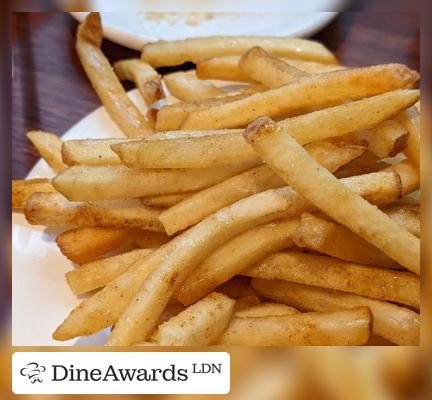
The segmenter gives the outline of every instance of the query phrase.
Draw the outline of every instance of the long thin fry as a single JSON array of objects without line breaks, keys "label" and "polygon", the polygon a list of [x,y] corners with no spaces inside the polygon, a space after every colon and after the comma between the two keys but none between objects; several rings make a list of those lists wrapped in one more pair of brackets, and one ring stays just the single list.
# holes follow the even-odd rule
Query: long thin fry
[{"label": "long thin fry", "polygon": [[337,312],[313,313],[315,312],[280,316],[251,318],[233,318],[228,328],[220,338],[217,344],[230,345],[271,346],[312,345],[365,345],[369,340],[372,322],[372,317],[368,307],[360,307]]},{"label": "long thin fry", "polygon": [[115,228],[104,228],[87,227],[83,228],[77,228],[66,231],[56,237],[56,242],[63,255],[73,262],[79,264],[83,264],[94,260],[99,257],[116,250],[134,243],[135,239],[135,230],[128,228],[121,229]]},{"label": "long thin fry", "polygon": [[158,196],[146,197],[142,198],[141,200],[144,205],[155,207],[164,207],[169,208],[191,196],[197,192],[187,192],[185,193],[179,193],[163,195]]},{"label": "long thin fry", "polygon": [[343,261],[326,256],[307,254],[292,250],[287,252],[274,254],[251,268],[243,272],[244,275],[269,279],[278,279],[347,292],[378,299],[400,303],[419,309],[420,305],[420,278],[411,272],[395,271],[378,267],[366,266]]},{"label": "long thin fry", "polygon": [[70,167],[54,179],[53,184],[56,189],[71,201],[89,201],[123,199],[157,195],[188,192],[205,188],[215,184],[252,167],[255,163],[246,162],[222,167],[191,169],[162,169],[146,170],[130,169],[124,166],[93,167],[81,166]]},{"label": "long thin fry", "polygon": [[146,44],[143,48],[142,55],[142,59],[148,62],[155,67],[179,65],[189,61],[196,62],[201,59],[218,56],[237,54],[242,54],[251,47],[255,46],[259,46],[263,48],[271,54],[281,57],[291,57],[296,59],[311,60],[326,63],[335,64],[336,60],[332,53],[319,43],[313,41],[302,39],[281,37],[249,36],[214,36],[210,37],[196,38],[172,41],[160,41]]},{"label": "long thin fry", "polygon": [[[232,81],[251,82],[254,81],[239,68],[239,64],[240,56],[236,55],[230,55],[228,56],[223,56],[215,57],[198,61],[196,65],[197,75],[200,79],[215,79]],[[335,64],[326,64],[310,61],[298,60],[287,58],[282,58],[283,61],[309,74],[314,74],[343,69],[346,67]]]},{"label": "long thin fry", "polygon": [[99,13],[91,12],[81,24],[77,33],[76,49],[82,65],[101,101],[112,119],[127,136],[132,137],[145,136],[152,133],[152,128],[149,122],[128,97],[124,89],[104,54],[100,48],[103,37],[101,21]]},{"label": "long thin fry", "polygon": [[[317,162],[285,131],[272,122],[269,118],[264,117],[259,119],[249,126],[244,135],[247,140],[276,173],[301,194],[327,214],[385,252],[389,256],[411,271],[420,274],[420,244],[419,239],[399,226],[386,215],[340,183],[332,174]],[[333,199],[343,206],[335,207],[333,202],[329,202],[328,199]]]},{"label": "long thin fry", "polygon": [[373,330],[374,334],[385,338],[396,344],[403,345],[418,345],[420,338],[420,315],[413,311],[394,304],[379,300],[371,299],[361,296],[327,289],[295,283],[276,280],[268,280],[257,278],[252,278],[252,284],[255,289],[264,296],[275,301],[287,304],[304,311],[310,311],[329,312],[349,308],[364,306],[369,308],[373,315]]},{"label": "long thin fry", "polygon": [[131,199],[123,201],[118,201],[99,203],[73,203],[65,200],[63,196],[57,193],[35,193],[26,201],[25,212],[26,218],[30,224],[52,226],[59,226],[70,225],[80,227],[112,227],[116,228],[131,227],[149,230],[159,232],[163,232],[164,230],[158,218],[161,210],[144,206],[138,199]]},{"label": "long thin fry", "polygon": [[204,110],[193,112],[186,118],[182,125],[182,129],[213,129],[239,127],[243,127],[261,115],[272,117],[292,116],[304,113],[304,110],[314,110],[340,104],[347,100],[355,100],[376,95],[398,89],[409,88],[418,80],[419,75],[415,72],[402,65],[396,64],[389,64],[369,67],[336,71],[301,78],[292,83],[260,93],[255,94],[243,99],[220,106],[214,106]]},{"label": "long thin fry", "polygon": [[133,81],[136,85],[148,106],[164,97],[164,93],[160,77],[156,70],[155,70],[148,64],[136,58],[118,61],[114,65],[114,70],[119,79]]},{"label": "long thin fry", "polygon": [[63,142],[58,136],[53,133],[46,132],[40,131],[29,131],[25,136],[30,140],[41,156],[56,173],[60,172],[68,167],[62,161],[61,151]]},{"label": "long thin fry", "polygon": [[254,318],[259,317],[270,316],[291,315],[299,313],[299,311],[292,307],[279,303],[275,303],[267,302],[254,306],[245,308],[235,311],[234,316],[240,318]]}]

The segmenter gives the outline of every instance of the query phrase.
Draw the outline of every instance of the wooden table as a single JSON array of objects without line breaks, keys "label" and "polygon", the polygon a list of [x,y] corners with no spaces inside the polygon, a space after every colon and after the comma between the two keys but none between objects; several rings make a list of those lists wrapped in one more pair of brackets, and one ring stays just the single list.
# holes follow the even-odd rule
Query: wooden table
[{"label": "wooden table", "polygon": [[[26,131],[36,129],[54,132],[60,135],[67,131],[70,127],[101,104],[90,85],[78,61],[74,47],[74,38],[77,24],[68,14],[58,13],[16,13],[13,19],[13,84],[12,175],[14,179],[24,178],[37,160],[38,156],[25,137]],[[419,70],[419,22],[416,14],[402,13],[385,13],[381,14],[363,13],[342,13],[330,25],[314,37],[334,51],[341,63],[351,66],[358,66],[391,62],[406,63],[409,67]],[[111,61],[138,55],[138,53],[105,40],[103,50]]]}]

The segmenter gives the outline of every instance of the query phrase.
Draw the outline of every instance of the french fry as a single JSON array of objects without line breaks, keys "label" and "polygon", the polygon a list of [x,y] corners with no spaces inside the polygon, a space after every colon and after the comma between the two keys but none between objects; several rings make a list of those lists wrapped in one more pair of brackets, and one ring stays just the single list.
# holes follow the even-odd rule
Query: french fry
[{"label": "french fry", "polygon": [[[215,57],[198,61],[196,65],[196,73],[199,79],[212,79],[247,82],[252,82],[254,81],[239,68],[239,64],[240,56],[236,55],[225,56]],[[298,60],[287,58],[280,58],[284,61],[294,67],[310,74],[315,74],[337,70],[344,69],[345,67],[335,64],[326,64],[310,61]]]},{"label": "french fry", "polygon": [[255,289],[264,296],[275,301],[287,304],[304,311],[310,311],[329,312],[337,310],[362,306],[368,307],[371,311],[373,315],[373,330],[374,334],[385,338],[396,344],[403,345],[418,345],[420,338],[420,316],[415,312],[403,307],[383,301],[368,298],[352,294],[311,286],[295,283],[276,280],[267,280],[258,278],[254,278],[251,283]]},{"label": "french fry", "polygon": [[137,261],[138,261],[155,250],[153,249],[138,249],[118,255],[94,261],[84,264],[77,268],[66,273],[66,279],[69,286],[74,293],[74,294],[79,295],[103,287],[110,282],[119,276]]},{"label": "french fry", "polygon": [[394,120],[389,120],[383,122],[371,130],[356,132],[353,136],[356,140],[363,141],[363,140],[367,142],[369,151],[376,155],[379,158],[393,157],[403,151],[407,145],[408,137],[408,132],[401,124]]},{"label": "french fry", "polygon": [[132,229],[132,233],[135,243],[141,248],[145,249],[159,247],[172,239],[164,233],[161,232],[147,231],[139,229]]},{"label": "french fry", "polygon": [[[219,183],[201,191],[184,200],[161,214],[160,219],[168,233],[172,234],[195,224],[214,212],[239,200],[246,197],[268,189],[279,187],[284,185],[282,179],[277,175],[266,165],[261,165]],[[332,172],[356,157],[360,156],[364,149],[360,146],[355,146],[329,141],[320,141],[309,144],[305,147],[310,153],[314,157],[327,168]]]},{"label": "french fry", "polygon": [[246,170],[254,165],[248,162],[213,168],[162,170],[146,170],[130,169],[124,166],[93,167],[81,166],[70,167],[64,171],[53,180],[53,187],[71,201],[90,201],[124,199],[166,194],[190,192],[208,187]]},{"label": "french fry", "polygon": [[[116,327],[110,339],[111,344],[125,345],[143,340],[152,333],[158,320],[170,298],[178,289],[181,283],[197,265],[201,261],[219,246],[244,231],[279,218],[294,216],[312,210],[313,206],[288,186],[276,189],[272,189],[241,200],[215,213],[175,238],[133,266],[97,293],[77,306],[52,335],[57,340],[67,340],[77,336],[90,335],[115,323]],[[410,189],[415,190],[410,180],[406,178],[402,179],[394,166],[391,170],[357,177],[347,178],[341,180],[347,187],[372,202],[383,204],[394,202]],[[403,168],[399,168],[400,173],[407,173]]]},{"label": "french fry", "polygon": [[[259,119],[249,126],[244,135],[246,139],[269,166],[289,184],[302,195],[335,220],[344,225],[363,238],[380,249],[390,257],[411,271],[420,274],[420,244],[419,239],[399,226],[386,215],[339,182],[334,176],[311,157],[286,131],[279,127],[268,118],[264,117]],[[334,199],[344,207],[335,207],[333,202],[329,202],[328,199]]]},{"label": "french fry", "polygon": [[292,307],[288,306],[284,304],[267,302],[254,306],[238,310],[234,312],[234,317],[241,318],[253,318],[273,316],[277,316],[298,314],[300,312]]},{"label": "french fry", "polygon": [[259,47],[253,47],[243,54],[238,63],[240,70],[252,78],[252,80],[262,83],[265,86],[269,88],[274,88],[293,82],[298,79],[308,76],[308,74],[278,58],[270,55],[261,48]]},{"label": "french fry", "polygon": [[273,118],[287,116],[292,116],[304,113],[304,110],[314,110],[340,104],[347,100],[358,100],[398,89],[409,88],[418,80],[419,75],[415,72],[400,64],[388,64],[369,67],[335,71],[317,75],[313,75],[299,79],[292,83],[260,93],[254,94],[243,99],[220,106],[216,106],[190,113],[182,124],[182,129],[213,129],[243,127],[261,115],[265,115]]},{"label": "french fry", "polygon": [[58,226],[72,225],[78,227],[111,227],[115,228],[132,227],[159,232],[163,232],[164,230],[158,218],[160,214],[160,210],[144,206],[139,199],[130,199],[122,201],[118,201],[99,203],[73,203],[65,200],[63,196],[57,193],[35,193],[27,200],[24,211],[27,221],[31,224],[35,225]]},{"label": "french fry", "polygon": [[414,235],[420,238],[420,210],[419,206],[414,206],[407,205],[403,206],[399,206],[387,207],[383,209],[386,214],[400,226],[410,232]]},{"label": "french fry", "polygon": [[120,80],[128,80],[134,82],[145,101],[148,106],[165,97],[160,77],[156,70],[155,70],[148,64],[136,58],[118,61],[113,65],[115,73]]},{"label": "french fry", "polygon": [[398,271],[352,263],[325,256],[301,253],[297,251],[286,251],[288,252],[274,254],[242,273],[248,276],[269,279],[278,279],[290,282],[294,282],[352,293],[367,297],[404,304],[419,309],[420,305],[420,278],[411,272]]},{"label": "french fry", "polygon": [[209,293],[218,286],[227,281],[270,254],[292,246],[292,236],[299,222],[298,219],[288,219],[273,222],[253,228],[235,237],[219,248],[208,257],[197,267],[193,271],[182,284],[176,296],[177,300],[186,305],[192,304]]},{"label": "french fry", "polygon": [[68,167],[62,161],[61,151],[63,142],[58,136],[53,133],[46,132],[40,131],[30,131],[25,135],[32,143],[37,150],[40,155],[56,173],[60,172]]},{"label": "french fry", "polygon": [[[243,137],[236,132],[234,133],[220,134],[190,138],[183,138],[142,141],[134,143],[123,143],[115,144],[111,146],[113,150],[121,160],[123,164],[131,168],[201,168],[221,166],[245,161],[259,165],[261,162],[260,158],[255,154],[249,146],[245,145]],[[234,150],[230,152],[224,152],[225,148],[230,148]]]},{"label": "french fry", "polygon": [[168,208],[171,207],[196,193],[197,192],[187,192],[185,193],[180,193],[164,195],[149,197],[142,198],[141,200],[144,205],[155,207],[164,207]]},{"label": "french fry", "polygon": [[368,342],[372,324],[372,317],[368,307],[358,307],[350,310],[318,313],[314,312],[289,315],[252,318],[233,318],[227,329],[219,339],[217,344],[228,345],[271,346],[310,345],[363,345]]},{"label": "french fry", "polygon": [[293,241],[299,247],[306,247],[312,250],[347,261],[362,264],[392,268],[397,267],[397,263],[387,256],[381,251],[342,225],[337,224],[319,217],[317,215],[305,213],[301,216],[299,225],[293,235]]},{"label": "french fry", "polygon": [[134,229],[126,228],[127,229],[86,227],[84,228],[78,228],[66,231],[56,237],[56,242],[63,255],[73,262],[79,264],[83,264],[94,260],[101,256],[129,245],[133,244],[135,239],[135,234]]},{"label": "french fry", "polygon": [[99,13],[91,12],[80,25],[77,33],[76,48],[81,63],[92,85],[111,118],[119,127],[126,136],[133,137],[145,136],[152,133],[152,128],[150,123],[129,98],[107,59],[100,48],[102,42],[103,36],[101,21]]},{"label": "french fry", "polygon": [[124,143],[126,139],[87,139],[83,140],[69,140],[64,142],[61,153],[64,163],[69,166],[79,165],[92,166],[106,166],[121,165],[121,161],[115,152],[112,151],[111,146],[113,144],[120,143]]},{"label": "french fry", "polygon": [[271,54],[280,57],[291,57],[295,59],[318,61],[323,63],[336,64],[335,56],[321,44],[313,41],[302,39],[281,37],[249,36],[214,36],[210,37],[196,38],[172,41],[161,41],[145,44],[143,49],[141,58],[155,67],[179,65],[189,61],[197,63],[200,59],[218,56],[231,55],[240,55],[253,46],[259,46],[263,48]]},{"label": "french fry", "polygon": [[164,75],[163,79],[171,95],[182,101],[192,101],[206,99],[224,95],[224,91],[209,82],[198,79],[193,71],[191,72],[177,72]]},{"label": "french fry", "polygon": [[160,345],[165,346],[200,346],[213,344],[224,331],[227,327],[233,313],[235,301],[222,294],[214,292],[189,307],[158,327],[156,338]]},{"label": "french fry", "polygon": [[39,192],[52,193],[56,192],[49,179],[29,179],[27,180],[12,180],[12,209],[23,209],[28,198],[34,193]]},{"label": "french fry", "polygon": [[416,107],[413,106],[402,112],[398,117],[398,121],[406,128],[409,133],[405,154],[410,161],[419,168],[420,166],[420,114]]},{"label": "french fry", "polygon": [[205,109],[211,106],[225,104],[233,101],[242,99],[248,96],[247,94],[240,94],[236,95],[227,95],[215,98],[200,100],[192,102],[180,102],[164,106],[158,110],[155,125],[155,131],[170,131],[180,129],[182,123],[189,114],[194,111]]}]

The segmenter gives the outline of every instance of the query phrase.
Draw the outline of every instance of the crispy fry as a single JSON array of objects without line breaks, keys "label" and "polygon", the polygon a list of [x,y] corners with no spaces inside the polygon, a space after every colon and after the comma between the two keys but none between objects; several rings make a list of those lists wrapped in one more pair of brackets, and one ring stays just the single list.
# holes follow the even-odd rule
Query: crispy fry
[{"label": "crispy fry", "polygon": [[[247,140],[270,167],[295,189],[331,217],[382,250],[389,256],[411,271],[420,274],[420,244],[419,239],[399,226],[386,215],[339,182],[334,176],[311,157],[286,131],[279,127],[268,118],[264,117],[259,119],[249,126],[244,135]],[[335,207],[333,202],[329,202],[328,199],[334,199],[344,207]]]},{"label": "crispy fry", "polygon": [[182,125],[182,129],[212,129],[242,127],[262,115],[273,117],[291,116],[301,114],[306,110],[314,110],[340,104],[347,100],[355,100],[376,95],[398,89],[409,88],[418,80],[419,75],[415,72],[400,64],[389,64],[369,67],[336,71],[301,78],[292,83],[260,93],[255,94],[243,99],[220,106],[216,106],[190,113]]},{"label": "crispy fry", "polygon": [[193,271],[182,284],[176,297],[182,304],[187,305],[191,304],[209,293],[218,286],[227,281],[270,254],[292,246],[292,236],[299,222],[298,219],[288,219],[273,222],[253,228],[232,239],[219,248],[208,257],[197,267]]},{"label": "crispy fry", "polygon": [[146,44],[143,49],[142,54],[142,59],[155,67],[179,65],[189,61],[196,62],[204,58],[228,55],[240,55],[253,46],[259,46],[263,48],[271,54],[280,57],[291,57],[295,59],[309,60],[332,64],[337,63],[334,55],[321,44],[313,41],[303,39],[280,37],[250,36],[214,36],[210,37],[196,38],[172,41],[160,41]]},{"label": "crispy fry", "polygon": [[293,250],[272,255],[243,273],[248,276],[270,279],[277,279],[310,285],[352,293],[368,297],[400,303],[419,309],[420,305],[420,278],[411,272],[398,271],[352,263],[325,256],[301,253]]},{"label": "crispy fry", "polygon": [[416,107],[413,106],[402,112],[398,117],[398,121],[406,128],[409,133],[407,145],[405,152],[405,154],[410,161],[419,168],[420,166],[420,114]]},{"label": "crispy fry", "polygon": [[118,255],[94,261],[84,264],[77,268],[66,273],[66,279],[69,286],[74,293],[74,294],[79,295],[103,287],[110,282],[119,276],[137,261],[138,261],[155,250],[153,249],[138,249]]},{"label": "crispy fry", "polygon": [[233,318],[227,329],[219,339],[217,344],[228,345],[273,346],[309,345],[363,345],[368,342],[372,324],[372,317],[368,307],[358,307],[350,310],[318,313],[313,312],[289,315],[252,318]]},{"label": "crispy fry", "polygon": [[268,302],[235,311],[234,317],[241,318],[252,318],[273,316],[277,316],[298,314],[300,312],[292,307],[288,306],[284,304]]},{"label": "crispy fry", "polygon": [[369,131],[364,131],[356,132],[353,136],[356,140],[368,142],[368,149],[379,158],[383,158],[392,157],[398,154],[405,149],[408,139],[408,132],[401,124],[394,120],[388,120],[383,122],[376,127]]},{"label": "crispy fry", "polygon": [[179,193],[164,195],[149,197],[142,198],[141,200],[144,205],[155,207],[166,207],[168,208],[180,202],[196,193],[197,192],[187,192],[185,193]]},{"label": "crispy fry", "polygon": [[134,137],[145,136],[152,133],[152,128],[149,122],[128,97],[124,89],[104,54],[100,48],[103,37],[101,21],[99,13],[91,12],[81,24],[77,33],[76,49],[82,65],[96,92],[111,118],[128,137]]},{"label": "crispy fry", "polygon": [[171,95],[182,101],[192,101],[206,99],[224,95],[224,91],[209,82],[198,79],[193,71],[191,72],[177,72],[164,75],[163,79]]},{"label": "crispy fry", "polygon": [[[131,168],[200,168],[220,166],[246,161],[258,165],[262,162],[249,146],[245,145],[244,139],[238,132],[230,133],[188,138],[167,139],[146,141],[146,140],[134,143],[121,143],[112,145],[113,152],[116,152],[122,163]],[[233,149],[231,152],[225,152],[226,147]]]},{"label": "crispy fry", "polygon": [[135,238],[134,229],[102,228],[87,227],[83,228],[78,228],[66,231],[56,237],[56,242],[61,252],[71,261],[78,264],[83,264],[94,260],[101,256],[129,245],[133,243]]},{"label": "crispy fry", "polygon": [[257,81],[270,88],[274,88],[293,82],[298,79],[307,76],[308,74],[278,58],[270,55],[261,48],[259,47],[253,47],[243,54],[238,63],[240,70],[252,78],[252,80]]},{"label": "crispy fry", "polygon": [[34,193],[26,202],[25,210],[25,215],[29,223],[35,225],[58,226],[70,225],[80,227],[111,227],[115,228],[132,227],[144,229],[152,231],[163,232],[164,230],[158,218],[160,214],[160,210],[144,206],[138,199],[133,199],[100,203],[72,203],[64,199],[63,196],[57,193]]},{"label": "crispy fry", "polygon": [[[196,74],[201,79],[212,79],[247,82],[253,82],[253,80],[240,69],[238,63],[239,65],[240,56],[236,55],[225,56],[215,57],[198,61],[196,65]],[[285,62],[294,67],[310,74],[314,74],[344,69],[345,67],[335,64],[326,64],[310,61],[298,60],[287,58],[280,58]]]},{"label": "crispy fry", "polygon": [[94,166],[106,166],[121,165],[121,161],[115,152],[112,152],[111,145],[118,143],[124,143],[126,139],[87,139],[83,140],[71,140],[63,142],[62,153],[63,162],[69,166],[79,165]]},{"label": "crispy fry", "polygon": [[119,61],[113,64],[114,70],[119,79],[133,81],[143,97],[147,105],[149,106],[155,102],[165,97],[160,77],[156,70],[155,70],[148,64],[136,58]]},{"label": "crispy fry", "polygon": [[39,192],[52,193],[56,192],[49,179],[29,179],[27,180],[12,180],[12,209],[20,209],[24,208],[27,200],[33,193]]},{"label": "crispy fry", "polygon": [[[312,210],[313,206],[289,187],[281,187],[251,196],[220,210],[183,233],[133,266],[99,292],[79,305],[56,330],[53,336],[57,340],[66,340],[77,336],[90,335],[116,323],[116,327],[110,340],[111,344],[119,344],[136,343],[151,334],[158,319],[172,295],[197,264],[218,247],[235,236],[258,225],[283,217],[294,216]],[[395,169],[358,177],[346,178],[341,180],[349,189],[363,196],[370,201],[382,204],[390,203],[400,198],[402,193],[408,190],[401,188],[401,183],[412,189],[411,182],[401,178]]]},{"label": "crispy fry", "polygon": [[158,110],[155,126],[155,131],[170,131],[179,129],[184,120],[191,112],[199,110],[205,109],[211,106],[225,104],[237,100],[243,99],[249,95],[249,94],[226,95],[214,98],[199,100],[192,102],[180,102],[164,106]]},{"label": "crispy fry", "polygon": [[54,179],[53,186],[67,198],[71,201],[89,201],[123,199],[157,195],[188,192],[205,188],[217,183],[252,167],[250,162],[233,164],[228,166],[211,168],[166,170],[146,170],[130,169],[124,166],[93,167],[79,166],[70,167]]},{"label": "crispy fry", "polygon": [[68,167],[62,161],[61,151],[63,142],[58,136],[53,133],[46,132],[40,131],[30,131],[25,135],[32,143],[37,150],[40,155],[56,173],[60,172]]},{"label": "crispy fry", "polygon": [[233,313],[235,301],[222,294],[214,292],[199,301],[166,322],[159,326],[156,339],[162,346],[200,346],[213,344],[224,331],[227,327]]},{"label": "crispy fry", "polygon": [[311,286],[294,283],[275,280],[267,280],[258,278],[254,278],[252,281],[252,286],[264,296],[278,302],[284,303],[304,311],[312,311],[329,312],[342,309],[363,306],[368,307],[371,311],[373,315],[373,330],[374,334],[381,336],[399,345],[418,345],[420,338],[420,317],[417,313],[406,308],[395,305],[384,301],[371,299],[357,295]]},{"label": "crispy fry", "polygon": [[[228,179],[207,189],[203,190],[184,200],[175,206],[163,212],[160,219],[168,233],[171,234],[193,225],[214,212],[243,198],[268,189],[283,186],[284,184],[283,180],[278,176],[266,165],[262,165]],[[359,156],[365,150],[360,146],[354,146],[341,143],[334,143],[331,141],[321,141],[306,145],[306,149],[321,163],[332,172],[353,159]]]},{"label": "crispy fry", "polygon": [[356,263],[370,265],[386,267],[390,268],[397,267],[397,263],[387,256],[381,251],[342,225],[337,224],[326,220],[316,215],[306,213],[301,216],[300,223],[293,235],[293,240],[296,245],[300,247],[306,247],[312,250],[344,260]]}]

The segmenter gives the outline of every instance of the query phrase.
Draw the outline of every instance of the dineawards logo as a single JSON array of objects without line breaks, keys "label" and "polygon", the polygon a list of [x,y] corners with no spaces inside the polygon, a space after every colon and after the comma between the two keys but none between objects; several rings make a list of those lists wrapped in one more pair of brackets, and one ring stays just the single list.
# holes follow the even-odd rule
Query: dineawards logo
[{"label": "dineawards logo", "polygon": [[13,375],[12,383],[13,391],[18,394],[180,394],[225,394],[229,392],[230,382],[230,358],[228,353],[222,352],[68,352],[50,352],[28,353],[20,352],[14,354],[12,359]]},{"label": "dineawards logo", "polygon": [[25,367],[20,370],[20,375],[28,377],[28,378],[32,384],[38,383],[36,382],[43,383],[41,375],[42,374],[46,371],[45,367],[35,362],[29,362]]}]

